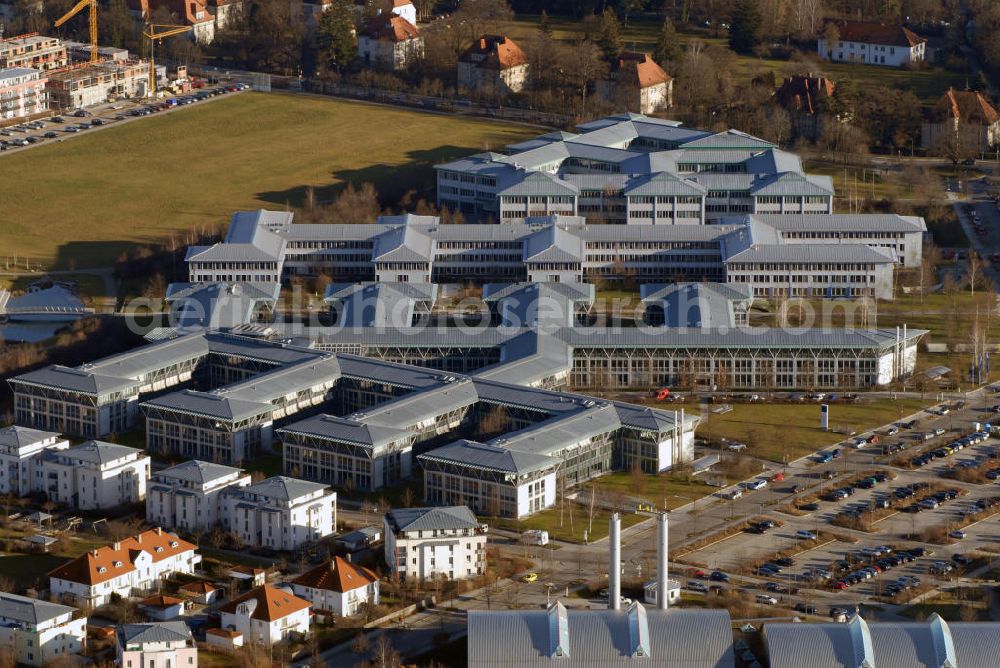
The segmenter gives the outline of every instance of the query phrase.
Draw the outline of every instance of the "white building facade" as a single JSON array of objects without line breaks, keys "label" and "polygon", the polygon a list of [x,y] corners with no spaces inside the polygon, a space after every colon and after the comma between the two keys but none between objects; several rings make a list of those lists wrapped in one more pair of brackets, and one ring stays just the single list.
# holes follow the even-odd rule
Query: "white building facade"
[{"label": "white building facade", "polygon": [[487,528],[479,522],[466,506],[397,509],[389,511],[384,517],[385,539],[385,559],[392,572],[398,574],[401,579],[412,578],[423,580],[439,576],[451,579],[464,579],[482,574],[486,564],[485,551],[487,539]]},{"label": "white building facade", "polygon": [[146,519],[150,524],[187,531],[207,531],[219,525],[221,519],[222,495],[225,490],[246,487],[251,483],[250,476],[239,469],[197,460],[192,460],[155,473],[148,484],[146,504]]},{"label": "white building facade", "polygon": [[352,563],[348,560],[335,555],[328,563],[319,566],[301,575],[291,582],[295,594],[301,598],[308,600],[316,611],[327,611],[342,617],[356,615],[363,604],[378,605],[380,600],[378,576],[371,570]]},{"label": "white building facade", "polygon": [[888,26],[876,23],[852,21],[841,21],[833,24],[838,38],[835,42],[828,38],[834,33],[830,28],[820,34],[817,44],[817,51],[820,57],[835,62],[843,62],[894,67],[901,67],[914,63],[922,62],[925,57],[926,39],[922,38],[903,26]]},{"label": "white building facade", "polygon": [[91,441],[52,453],[42,461],[44,489],[50,500],[84,510],[106,509],[143,501],[146,496],[146,486],[150,473],[151,460],[138,449],[99,441]]},{"label": "white building facade", "polygon": [[112,593],[125,598],[154,591],[164,579],[177,574],[193,574],[202,557],[196,553],[196,546],[158,528],[88,552],[50,572],[50,590],[53,596],[93,607],[101,606],[111,600]]},{"label": "white building facade", "polygon": [[0,592],[0,645],[10,651],[17,664],[41,667],[66,656],[78,654],[85,648],[87,617],[80,615],[76,608],[8,593]]},{"label": "white building facade", "polygon": [[0,118],[7,119],[19,118],[45,112],[48,108],[48,99],[46,89],[46,78],[37,70],[29,68],[9,68],[0,70]]},{"label": "white building facade", "polygon": [[222,498],[222,527],[238,536],[245,545],[267,547],[279,550],[293,550],[332,534],[336,526],[336,493],[328,490],[327,485],[281,476],[276,476],[255,484],[224,492]]},{"label": "white building facade", "polygon": [[161,622],[144,624],[127,624],[119,626],[116,631],[116,666],[123,668],[198,668],[198,652],[190,629],[185,622]]},{"label": "white building facade", "polygon": [[10,426],[0,430],[0,493],[21,497],[45,490],[43,464],[46,454],[68,449],[70,444],[57,433],[44,431],[18,426]]},{"label": "white building facade", "polygon": [[252,590],[246,594],[227,603],[220,608],[221,625],[223,629],[240,633],[244,642],[267,646],[287,639],[296,634],[308,634],[310,626],[310,602],[283,590],[269,585],[263,585]]}]

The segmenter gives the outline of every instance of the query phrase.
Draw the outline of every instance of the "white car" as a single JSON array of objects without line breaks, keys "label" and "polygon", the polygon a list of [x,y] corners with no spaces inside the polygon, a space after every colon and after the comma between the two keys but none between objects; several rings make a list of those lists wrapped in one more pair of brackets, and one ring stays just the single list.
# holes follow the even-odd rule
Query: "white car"
[{"label": "white car", "polygon": [[795,537],[802,540],[816,540],[818,537],[816,533],[811,531],[805,530],[799,530],[795,532]]},{"label": "white car", "polygon": [[757,594],[756,599],[757,603],[767,605],[777,605],[778,600],[772,596],[764,594]]},{"label": "white car", "polygon": [[887,436],[893,436],[899,433],[899,428],[895,426],[890,426],[885,432]]},{"label": "white car", "polygon": [[732,451],[741,451],[746,449],[747,445],[743,443],[737,442],[731,442],[726,448]]}]

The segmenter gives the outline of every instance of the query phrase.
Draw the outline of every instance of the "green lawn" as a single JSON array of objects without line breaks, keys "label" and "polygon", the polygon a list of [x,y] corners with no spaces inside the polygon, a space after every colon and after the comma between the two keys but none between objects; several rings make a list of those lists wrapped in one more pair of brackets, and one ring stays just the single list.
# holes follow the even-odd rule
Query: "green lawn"
[{"label": "green lawn", "polygon": [[[584,534],[588,529],[589,523],[587,509],[581,505],[567,503],[560,522],[560,509],[556,507],[545,510],[521,520],[486,517],[480,518],[487,523],[511,531],[521,532],[531,529],[547,530],[551,539],[577,543],[584,543]],[[592,529],[587,536],[588,541],[598,540],[608,535],[611,511],[595,507]],[[631,513],[621,513],[623,528],[634,525],[648,518],[648,516]],[[572,505],[572,524],[570,520],[570,509]]]},{"label": "green lawn", "polygon": [[643,474],[639,478],[628,472],[616,472],[596,479],[597,489],[607,495],[621,494],[627,497],[647,500],[658,508],[662,508],[664,503],[671,510],[714,493],[719,489],[694,478],[687,478],[669,474]]},{"label": "green lawn", "polygon": [[23,586],[32,583],[37,579],[45,575],[67,561],[67,558],[48,554],[10,554],[0,556],[0,576],[8,577]]},{"label": "green lawn", "polygon": [[[794,460],[818,449],[841,441],[846,437],[833,431],[824,432],[819,428],[820,409],[818,404],[733,404],[733,411],[723,414],[706,413],[707,419],[697,428],[700,435],[716,439],[723,438],[744,442],[749,446],[749,454],[778,462]],[[830,425],[832,429],[850,429],[859,433],[880,426],[916,412],[929,403],[914,399],[902,399],[895,401],[886,399],[860,404],[830,404]]]},{"label": "green lawn", "polygon": [[520,126],[314,97],[273,94],[244,93],[61,141],[55,141],[0,159],[0,182],[19,185],[0,189],[0,210],[5,224],[0,225],[0,244],[4,255],[26,256],[51,268],[107,266],[134,244],[158,242],[189,229],[216,229],[227,222],[233,210],[264,207],[279,209],[300,203],[307,187],[313,187],[320,202],[332,197],[341,184],[372,182],[383,191],[386,203],[393,205],[411,187],[427,197],[434,189],[433,165],[471,152],[492,149],[538,134],[538,130]]}]

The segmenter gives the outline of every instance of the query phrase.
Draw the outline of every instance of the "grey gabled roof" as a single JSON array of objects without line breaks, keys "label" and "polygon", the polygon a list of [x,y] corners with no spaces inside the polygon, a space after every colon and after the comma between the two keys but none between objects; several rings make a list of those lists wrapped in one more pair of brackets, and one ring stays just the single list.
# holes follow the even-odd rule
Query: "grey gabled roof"
[{"label": "grey gabled roof", "polygon": [[51,438],[60,436],[57,432],[44,431],[22,426],[14,425],[0,429],[0,445],[18,448],[33,444]]},{"label": "grey gabled roof", "polygon": [[724,261],[728,263],[846,263],[891,264],[894,259],[868,245],[860,244],[803,244],[755,245],[731,255],[725,256]]},{"label": "grey gabled roof", "polygon": [[496,194],[500,196],[551,196],[574,195],[579,194],[579,189],[570,182],[562,180],[553,175],[542,172],[520,172],[505,179],[503,187],[499,188]]},{"label": "grey gabled roof", "polygon": [[580,263],[583,257],[583,243],[581,238],[560,225],[549,225],[537,231],[525,240],[523,254],[523,261],[529,262]]},{"label": "grey gabled roof", "polygon": [[480,524],[467,506],[449,506],[445,507],[430,507],[393,509],[387,512],[385,516],[393,532],[406,531],[449,530],[479,528]]},{"label": "grey gabled roof", "polygon": [[337,327],[390,327],[403,328],[410,327],[418,306],[429,312],[436,298],[438,285],[433,283],[369,282],[345,284],[332,284],[328,286],[324,299],[327,303],[339,305]]},{"label": "grey gabled roof", "polygon": [[258,305],[264,304],[270,307],[276,303],[280,292],[280,283],[172,283],[168,287],[165,299],[170,306],[170,316],[172,324],[181,330],[193,328],[230,329],[252,321]]},{"label": "grey gabled roof", "polygon": [[434,243],[432,239],[424,234],[414,224],[397,227],[392,227],[375,237],[372,255],[372,262],[410,262],[427,263],[432,258]]},{"label": "grey gabled roof", "polygon": [[317,415],[291,424],[278,430],[278,434],[300,434],[374,449],[413,435],[409,431],[379,424],[328,415]]},{"label": "grey gabled roof", "polygon": [[556,468],[562,461],[555,457],[510,449],[484,443],[464,439],[432,450],[417,457],[422,461],[430,461],[469,466],[474,468],[519,475]]},{"label": "grey gabled roof", "polygon": [[140,405],[145,409],[152,408],[195,415],[234,422],[266,414],[273,408],[270,404],[257,401],[244,400],[216,392],[204,392],[192,390],[182,390],[151,399]]},{"label": "grey gabled roof", "polygon": [[326,485],[319,483],[283,476],[274,476],[252,485],[239,489],[237,494],[253,494],[276,500],[289,501],[296,499],[302,496],[326,489]]},{"label": "grey gabled roof", "polygon": [[752,289],[749,284],[679,283],[667,285],[655,284],[645,284],[641,286],[641,301],[647,304],[658,303],[662,306],[665,326],[672,327],[723,327],[736,325],[735,306],[740,305],[744,310],[748,309],[753,300]]},{"label": "grey gabled roof", "polygon": [[0,591],[0,619],[7,619],[30,625],[36,625],[57,617],[75,612],[76,608]]},{"label": "grey gabled roof", "polygon": [[775,144],[765,140],[734,129],[730,129],[707,136],[694,139],[683,144],[684,149],[758,149],[776,148]]},{"label": "grey gabled roof", "polygon": [[135,454],[141,454],[142,450],[112,443],[92,440],[59,452],[58,455],[64,457],[101,465]]},{"label": "grey gabled roof", "polygon": [[174,622],[166,622],[142,624],[127,624],[117,627],[117,634],[120,645],[139,645],[147,643],[180,642],[193,640],[191,630],[185,622],[176,621]]},{"label": "grey gabled roof", "polygon": [[242,473],[241,469],[214,463],[196,460],[190,460],[154,473],[156,477],[167,477],[201,484],[237,473]]},{"label": "grey gabled roof", "polygon": [[10,379],[9,382],[20,383],[97,396],[117,391],[126,392],[136,389],[139,382],[126,378],[116,377],[58,365],[53,365],[22,374]]},{"label": "grey gabled roof", "polygon": [[916,216],[902,216],[895,214],[851,214],[836,213],[819,215],[801,214],[748,214],[744,216],[720,219],[720,223],[740,223],[750,217],[783,232],[808,231],[837,232],[890,232],[909,233],[926,231],[926,225],[923,218]]}]

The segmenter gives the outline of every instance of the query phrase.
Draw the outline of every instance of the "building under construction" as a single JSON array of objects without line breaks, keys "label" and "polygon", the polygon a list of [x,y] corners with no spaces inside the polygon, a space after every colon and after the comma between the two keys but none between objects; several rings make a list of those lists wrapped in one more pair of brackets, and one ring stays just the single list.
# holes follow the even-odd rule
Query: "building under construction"
[{"label": "building under construction", "polygon": [[147,96],[149,89],[149,67],[147,62],[140,60],[130,60],[124,62],[108,61],[92,64],[84,64],[49,74],[48,86],[50,108],[55,109],[81,108],[121,99]]},{"label": "building under construction", "polygon": [[67,49],[65,45],[59,38],[32,34],[27,34],[19,36],[0,40],[0,69],[19,68],[30,68],[38,70],[49,70],[65,67],[68,63]]}]

